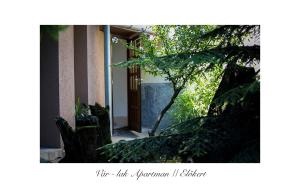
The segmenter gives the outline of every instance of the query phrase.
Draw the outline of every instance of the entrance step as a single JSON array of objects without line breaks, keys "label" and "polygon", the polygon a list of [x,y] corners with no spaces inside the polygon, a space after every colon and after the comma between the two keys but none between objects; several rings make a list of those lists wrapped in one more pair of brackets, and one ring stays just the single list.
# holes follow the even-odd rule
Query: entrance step
[{"label": "entrance step", "polygon": [[115,143],[121,140],[129,141],[130,140],[138,139],[148,137],[148,133],[149,129],[142,129],[142,133],[137,132],[132,130],[130,130],[127,128],[123,128],[121,129],[117,129],[113,131],[112,140],[113,143]]},{"label": "entrance step", "polygon": [[40,162],[42,163],[53,162],[57,162],[64,157],[65,154],[63,149],[61,148],[40,148]]}]

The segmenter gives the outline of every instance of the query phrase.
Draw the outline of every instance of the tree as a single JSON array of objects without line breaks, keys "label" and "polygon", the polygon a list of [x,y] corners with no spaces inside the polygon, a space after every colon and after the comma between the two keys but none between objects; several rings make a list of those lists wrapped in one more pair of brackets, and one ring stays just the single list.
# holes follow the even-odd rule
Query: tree
[{"label": "tree", "polygon": [[172,117],[172,123],[180,123],[199,116],[206,116],[208,112],[209,107],[216,92],[220,83],[224,69],[223,66],[215,66],[215,68],[209,71],[199,75],[196,75],[196,80],[190,80],[186,85],[185,89],[182,90],[181,94],[177,97],[175,102],[172,106],[169,111]]},{"label": "tree", "polygon": [[40,28],[40,37],[41,41],[44,35],[48,35],[55,41],[57,41],[59,36],[59,32],[64,31],[69,26],[63,25],[41,25]]},{"label": "tree", "polygon": [[259,26],[251,25],[218,26],[208,25],[191,25],[193,26],[185,25],[180,26],[170,25],[164,26],[161,25],[152,27],[153,35],[141,34],[141,40],[142,46],[136,47],[129,45],[128,48],[134,50],[139,57],[122,63],[119,65],[128,66],[138,65],[147,72],[154,75],[161,75],[165,76],[166,80],[170,81],[174,91],[168,104],[163,108],[154,124],[152,129],[149,133],[149,136],[154,136],[156,131],[159,126],[160,122],[166,113],[174,103],[176,98],[185,87],[187,82],[195,79],[197,75],[212,68],[217,64],[234,63],[242,62],[246,64],[252,63],[253,58],[259,58],[259,46],[245,46],[244,42],[247,38],[259,32]]},{"label": "tree", "polygon": [[109,144],[97,149],[97,161],[100,162],[158,162],[215,162],[260,162],[260,85],[255,73],[254,68],[234,65],[232,66],[227,66],[224,72],[223,76],[212,103],[207,116],[198,117],[185,121],[181,123],[172,125],[161,131],[158,136],[119,142],[114,144]]}]

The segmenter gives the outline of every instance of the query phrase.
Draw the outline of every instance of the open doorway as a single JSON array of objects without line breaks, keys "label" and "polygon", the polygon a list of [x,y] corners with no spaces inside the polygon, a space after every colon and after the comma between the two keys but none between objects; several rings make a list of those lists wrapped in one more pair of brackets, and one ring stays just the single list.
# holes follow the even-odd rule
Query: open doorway
[{"label": "open doorway", "polygon": [[[112,82],[113,88],[112,86],[113,92],[112,91],[113,99],[113,130],[117,129],[126,128],[128,127],[128,96],[127,89],[128,91],[127,84],[127,68],[125,67],[120,67],[112,66]],[[126,41],[122,39],[119,39],[112,42],[112,63],[113,65],[120,62],[128,60],[127,59],[127,50],[126,46],[123,45]]]},{"label": "open doorway", "polygon": [[[127,140],[144,137],[148,135],[147,133],[142,133],[141,122],[141,77],[140,68],[136,66],[129,68],[112,66],[112,81],[113,108],[113,142],[116,142],[120,140]],[[125,43],[131,40],[119,39],[114,38],[112,46],[112,64],[119,63],[135,57],[133,53],[126,48]]]},{"label": "open doorway", "polygon": [[[141,77],[140,68],[136,66],[130,67],[131,68],[112,66],[112,73],[113,93],[112,91],[113,99],[113,130],[126,128],[137,132],[141,132]],[[128,50],[124,44],[131,41],[122,39],[118,39],[114,37],[112,47],[112,65],[122,62],[135,57],[135,54],[131,51]],[[133,41],[134,45],[137,45],[137,40]]]}]

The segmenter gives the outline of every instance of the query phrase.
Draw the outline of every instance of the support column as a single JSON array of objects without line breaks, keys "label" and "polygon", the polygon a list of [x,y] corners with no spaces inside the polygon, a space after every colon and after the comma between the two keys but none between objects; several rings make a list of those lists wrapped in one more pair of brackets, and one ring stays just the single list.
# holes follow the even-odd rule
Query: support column
[{"label": "support column", "polygon": [[60,142],[60,134],[55,124],[55,117],[59,116],[60,112],[59,105],[59,55],[58,41],[51,38],[49,34],[44,34],[42,39],[40,43],[40,147],[51,148],[59,148],[61,143]]},{"label": "support column", "polygon": [[112,85],[111,66],[111,47],[110,40],[111,42],[110,31],[110,27],[109,25],[105,25],[104,28],[104,54],[105,72],[105,103],[106,107],[108,104],[109,108],[109,112],[110,124],[111,133],[112,135],[113,116],[112,93]]},{"label": "support column", "polygon": [[74,63],[74,33],[73,26],[68,26],[67,29],[59,33],[59,98],[60,112],[60,116],[67,120],[72,128],[75,129],[75,86]]},{"label": "support column", "polygon": [[88,74],[87,53],[87,26],[83,25],[78,25],[74,26],[74,65],[75,85],[75,102],[74,100],[75,103],[79,97],[81,103],[89,104],[88,103]]},{"label": "support column", "polygon": [[60,30],[58,40],[53,39],[49,35],[45,33],[40,43],[40,79],[41,77],[40,88],[41,86],[40,95],[40,147],[45,148],[59,148],[63,145],[60,139],[60,133],[55,124],[55,118],[59,116],[67,120],[72,127],[75,128],[75,120],[74,116],[75,112],[74,85],[74,48],[73,26],[69,26],[63,31]]}]

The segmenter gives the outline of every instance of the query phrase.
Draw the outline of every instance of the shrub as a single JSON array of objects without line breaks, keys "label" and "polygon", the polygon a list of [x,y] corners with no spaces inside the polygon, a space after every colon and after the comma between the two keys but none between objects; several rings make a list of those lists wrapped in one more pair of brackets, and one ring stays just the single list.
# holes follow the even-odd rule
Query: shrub
[{"label": "shrub", "polygon": [[197,77],[193,82],[189,82],[187,86],[183,91],[178,97],[175,102],[170,112],[174,119],[174,123],[178,123],[200,116],[206,116],[211,102],[218,87],[221,80],[223,69],[221,66],[216,66],[209,71],[203,74],[197,76]]}]

